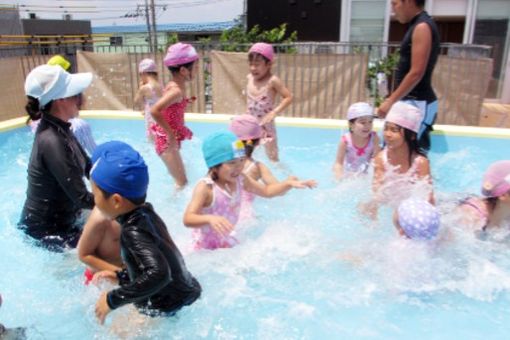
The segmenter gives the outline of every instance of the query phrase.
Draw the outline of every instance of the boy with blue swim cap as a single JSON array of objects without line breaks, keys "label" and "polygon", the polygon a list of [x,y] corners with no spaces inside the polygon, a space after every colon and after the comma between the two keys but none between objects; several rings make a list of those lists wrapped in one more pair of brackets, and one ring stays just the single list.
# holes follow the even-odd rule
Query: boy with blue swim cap
[{"label": "boy with blue swim cap", "polygon": [[92,158],[94,164],[91,172],[92,188],[96,205],[105,216],[117,220],[121,226],[121,254],[127,269],[117,272],[105,270],[97,273],[96,277],[119,281],[120,287],[102,294],[96,304],[96,315],[102,325],[109,311],[133,302],[140,312],[152,316],[173,314],[182,307],[193,303],[201,295],[201,288],[197,280],[188,272],[181,254],[169,234],[165,224],[145,200],[149,179],[147,167],[141,155],[126,143],[113,141],[98,146]]}]

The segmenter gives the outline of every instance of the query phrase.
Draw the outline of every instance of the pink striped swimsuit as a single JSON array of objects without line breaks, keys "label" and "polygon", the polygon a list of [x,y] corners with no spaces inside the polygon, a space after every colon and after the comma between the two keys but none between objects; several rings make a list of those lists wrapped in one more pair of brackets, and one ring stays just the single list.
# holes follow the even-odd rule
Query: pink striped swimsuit
[{"label": "pink striped swimsuit", "polygon": [[[232,195],[221,188],[210,178],[210,177],[206,177],[202,179],[207,185],[212,186],[213,196],[211,205],[202,209],[202,214],[207,214],[225,217],[231,224],[235,226],[239,219],[241,207],[241,198],[243,190],[241,178],[240,176],[237,180],[236,190]],[[239,243],[233,235],[224,236],[219,234],[209,225],[205,225],[199,228],[198,228],[193,231],[194,246],[195,249],[206,249],[229,248]]]}]

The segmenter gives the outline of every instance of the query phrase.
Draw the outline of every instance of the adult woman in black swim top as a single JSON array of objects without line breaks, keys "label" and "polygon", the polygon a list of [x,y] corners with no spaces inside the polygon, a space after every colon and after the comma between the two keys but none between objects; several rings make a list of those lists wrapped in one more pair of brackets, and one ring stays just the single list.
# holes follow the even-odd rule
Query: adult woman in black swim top
[{"label": "adult woman in black swim top", "polygon": [[79,107],[79,96],[91,83],[92,73],[69,74],[59,66],[42,65],[37,67],[30,72],[25,81],[25,91],[28,98],[26,109],[31,119],[42,119],[37,129],[28,166],[28,179],[27,198],[24,205],[19,225],[30,236],[40,241],[42,245],[52,250],[59,251],[67,247],[75,247],[81,232],[81,226],[78,225],[81,209],[92,209],[94,205],[93,195],[86,188],[83,177],[88,177],[91,166],[90,160],[70,130],[71,125],[68,120],[78,115]]}]

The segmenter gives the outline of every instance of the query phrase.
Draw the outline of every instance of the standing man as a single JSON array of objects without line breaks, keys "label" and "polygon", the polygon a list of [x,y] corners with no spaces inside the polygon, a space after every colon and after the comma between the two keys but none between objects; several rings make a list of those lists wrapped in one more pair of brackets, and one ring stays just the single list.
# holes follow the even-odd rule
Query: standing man
[{"label": "standing man", "polygon": [[392,9],[396,18],[400,23],[410,25],[401,43],[400,50],[400,58],[395,77],[396,88],[391,94],[378,108],[378,116],[384,118],[393,104],[399,100],[403,100],[418,107],[425,113],[424,118],[418,134],[418,142],[421,148],[427,151],[431,148],[429,134],[435,121],[437,113],[437,98],[431,86],[432,73],[437,60],[440,48],[439,33],[436,24],[424,9],[425,0],[391,0]]}]

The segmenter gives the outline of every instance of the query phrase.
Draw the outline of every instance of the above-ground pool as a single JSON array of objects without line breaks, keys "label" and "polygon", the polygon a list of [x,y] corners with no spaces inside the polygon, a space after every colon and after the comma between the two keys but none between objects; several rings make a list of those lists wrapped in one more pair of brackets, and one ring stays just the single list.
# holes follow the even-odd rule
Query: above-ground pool
[{"label": "above-ground pool", "polygon": [[430,158],[437,202],[442,214],[442,233],[447,236],[441,244],[430,246],[399,239],[391,221],[391,209],[381,208],[378,222],[371,222],[358,214],[357,204],[370,196],[370,177],[335,182],[331,171],[339,138],[346,129],[278,126],[282,162],[277,165],[269,164],[262,150],[256,150],[255,158],[264,161],[280,179],[292,173],[302,178],[315,178],[320,184],[315,190],[295,190],[282,197],[255,200],[256,219],[238,224],[237,236],[241,242],[235,248],[210,251],[193,251],[191,245],[191,232],[182,223],[183,212],[190,199],[194,184],[207,173],[201,150],[201,142],[208,133],[227,128],[225,121],[203,123],[193,121],[188,124],[196,136],[190,141],[184,142],[181,150],[191,185],[181,192],[174,192],[172,179],[146,139],[142,120],[116,119],[95,119],[88,116],[96,141],[120,140],[128,142],[143,155],[149,167],[150,180],[148,199],[167,224],[170,233],[183,253],[189,270],[202,283],[203,295],[196,303],[181,310],[175,317],[148,319],[137,315],[132,308],[120,308],[109,315],[104,326],[98,325],[94,313],[95,303],[101,291],[110,287],[83,286],[83,265],[78,261],[76,251],[58,254],[34,246],[16,227],[25,197],[27,167],[33,136],[27,127],[0,132],[0,173],[2,184],[0,239],[0,291],[5,302],[0,309],[0,322],[9,327],[25,326],[29,339],[177,338],[182,339],[212,338],[225,339],[340,339],[360,338],[413,339],[510,339],[510,243],[507,228],[484,240],[464,231],[452,212],[456,201],[469,193],[478,193],[482,174],[492,161],[509,158],[510,133],[504,132],[494,138],[485,136],[496,130],[454,130],[450,135],[438,134],[433,136]]}]

